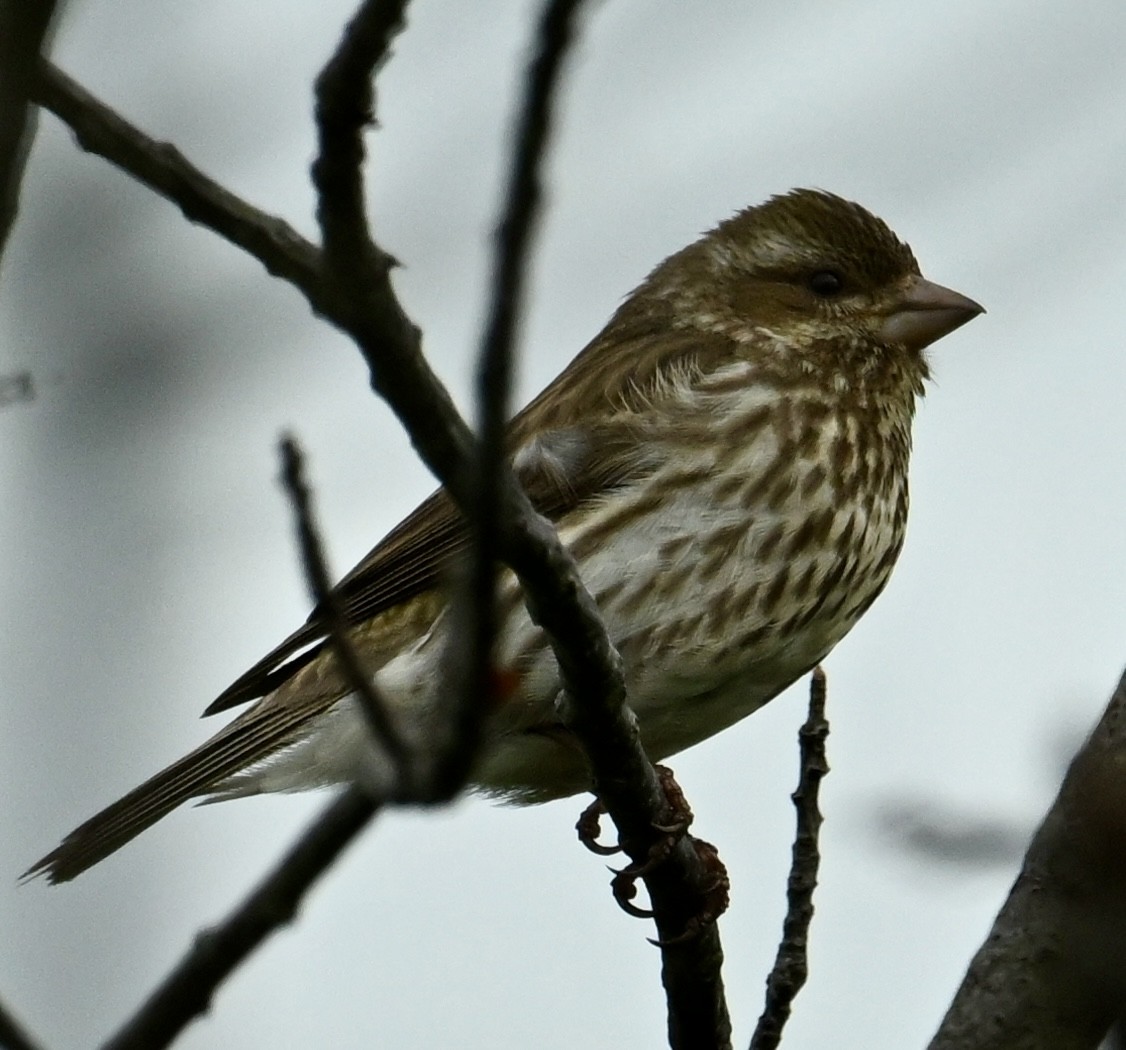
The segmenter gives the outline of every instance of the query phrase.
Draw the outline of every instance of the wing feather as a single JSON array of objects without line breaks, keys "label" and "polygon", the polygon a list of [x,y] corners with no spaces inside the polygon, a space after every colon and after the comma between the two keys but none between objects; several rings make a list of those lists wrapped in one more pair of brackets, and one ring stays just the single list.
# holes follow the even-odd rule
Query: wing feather
[{"label": "wing feather", "polygon": [[[513,468],[537,510],[555,522],[616,488],[634,482],[656,466],[641,414],[650,419],[666,390],[660,377],[672,370],[707,372],[710,364],[732,354],[726,337],[670,336],[666,327],[660,351],[653,354],[647,321],[631,326],[629,301],[604,332],[547,390],[511,422]],[[321,610],[314,610],[308,621],[229,687],[207,710],[208,714],[264,697],[195,750],[163,770],[73,831],[58,848],[33,865],[26,876],[44,874],[53,882],[68,880],[113,852],[187,799],[214,793],[225,781],[300,738],[304,725],[332,706],[348,690],[331,659],[322,656],[325,627]],[[434,616],[441,603],[436,587],[467,543],[461,516],[444,491],[435,492],[385,538],[340,582],[337,589],[354,630],[369,644],[394,652],[400,622],[389,611],[401,610],[408,631]],[[430,592],[432,601],[418,600]]]}]

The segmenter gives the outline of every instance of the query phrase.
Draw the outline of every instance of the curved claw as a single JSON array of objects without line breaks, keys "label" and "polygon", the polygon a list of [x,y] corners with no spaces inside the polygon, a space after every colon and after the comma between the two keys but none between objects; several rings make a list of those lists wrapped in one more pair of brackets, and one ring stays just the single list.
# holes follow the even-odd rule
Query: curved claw
[{"label": "curved claw", "polygon": [[713,916],[706,919],[697,915],[688,921],[681,933],[669,938],[645,938],[652,945],[661,949],[686,943],[698,936],[703,929],[715,922],[717,917]]},{"label": "curved claw", "polygon": [[616,901],[623,911],[634,917],[643,919],[652,918],[655,914],[652,910],[639,907],[631,903],[637,892],[637,875],[631,866],[616,873],[611,883],[612,892]]},{"label": "curved claw", "polygon": [[[668,805],[668,822],[652,825],[661,837],[650,846],[644,859],[632,862],[614,873],[611,885],[613,896],[624,912],[637,918],[650,919],[656,917],[653,910],[639,907],[632,902],[637,894],[637,883],[666,861],[681,839],[686,837],[711,875],[701,889],[702,899],[700,911],[687,922],[683,930],[674,937],[648,940],[657,947],[668,947],[691,940],[716,921],[727,909],[729,884],[726,871],[713,845],[687,835],[694,816],[670,769],[659,764],[656,768]],[[582,813],[576,824],[577,837],[589,851],[607,857],[624,851],[621,845],[603,845],[597,841],[601,831],[600,819],[607,811],[597,797]]]},{"label": "curved claw", "polygon": [[600,818],[606,811],[604,805],[596,798],[582,813],[576,824],[576,829],[580,842],[590,851],[601,856],[610,856],[622,852],[622,847],[618,845],[608,845],[600,844],[597,840],[601,832]]}]

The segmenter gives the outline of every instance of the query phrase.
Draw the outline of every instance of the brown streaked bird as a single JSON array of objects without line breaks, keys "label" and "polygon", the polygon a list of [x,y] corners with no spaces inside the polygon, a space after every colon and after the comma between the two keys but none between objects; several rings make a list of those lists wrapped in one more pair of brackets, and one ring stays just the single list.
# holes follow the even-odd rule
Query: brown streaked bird
[{"label": "brown streaked bird", "polygon": [[[903,543],[908,505],[907,475],[914,407],[930,373],[924,348],[983,312],[976,302],[924,279],[909,247],[861,206],[823,191],[795,190],[738,213],[657,267],[555,381],[511,422],[512,465],[536,507],[552,520],[574,556],[620,653],[644,745],[654,760],[669,756],[728,727],[760,707],[827,656],[882,591]],[[390,789],[392,765],[376,747],[328,647],[323,618],[315,611],[309,621],[227,689],[206,713],[255,702],[209,740],[76,829],[26,873],[58,882],[73,878],[190,798],[213,800],[356,781]],[[439,491],[402,522],[338,585],[353,633],[404,736],[420,747],[436,714],[446,622],[443,580],[467,542],[459,514]],[[559,674],[545,636],[531,623],[511,573],[501,578],[497,660],[513,687],[490,715],[473,781],[478,790],[516,802],[537,802],[590,789],[585,761],[561,724]]]}]

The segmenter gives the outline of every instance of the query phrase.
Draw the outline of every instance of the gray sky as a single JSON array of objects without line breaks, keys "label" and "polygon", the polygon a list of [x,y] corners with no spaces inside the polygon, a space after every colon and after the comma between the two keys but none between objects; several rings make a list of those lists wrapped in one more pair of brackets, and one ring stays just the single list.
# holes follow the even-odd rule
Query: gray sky
[{"label": "gray sky", "polygon": [[[621,297],[659,260],[735,209],[796,185],[821,186],[866,204],[912,244],[927,276],[982,301],[990,313],[934,347],[935,382],[917,420],[910,537],[888,591],[827,662],[833,735],[811,978],[786,1035],[788,1048],[833,1045],[852,1031],[872,1050],[925,1044],[1009,885],[1017,863],[972,872],[907,856],[879,834],[879,807],[909,797],[1030,826],[1053,797],[1062,737],[1093,725],[1126,659],[1126,496],[1123,491],[1126,294],[1126,82],[1120,58],[1126,10],[1118,1],[960,3],[607,0],[593,6],[568,85],[524,344],[521,395],[532,395],[597,331]],[[78,153],[52,116],[44,116],[0,293],[0,373],[33,370],[38,400],[0,411],[0,794],[0,993],[51,1050],[85,1047],[114,1029],[203,927],[235,903],[324,802],[321,798],[264,799],[179,813],[70,886],[15,886],[15,877],[75,824],[205,736],[197,712],[308,611],[285,504],[275,482],[277,436],[291,428],[306,445],[333,563],[341,573],[433,487],[385,408],[370,397],[359,355],[257,266],[100,161]],[[657,954],[611,900],[603,865],[573,840],[579,799],[518,812],[468,800],[445,812],[384,816],[313,896],[299,923],[252,959],[179,1046],[660,1046],[664,1023]],[[466,405],[502,157],[531,3],[418,0],[381,83],[371,182],[377,237],[406,264],[395,281],[437,367]],[[59,65],[234,189],[312,233],[310,83],[350,9],[346,3],[97,3],[74,2],[56,42]],[[781,923],[804,686],[673,763],[697,814],[697,831],[720,846],[735,887],[722,927],[737,1043],[748,1039]]]}]

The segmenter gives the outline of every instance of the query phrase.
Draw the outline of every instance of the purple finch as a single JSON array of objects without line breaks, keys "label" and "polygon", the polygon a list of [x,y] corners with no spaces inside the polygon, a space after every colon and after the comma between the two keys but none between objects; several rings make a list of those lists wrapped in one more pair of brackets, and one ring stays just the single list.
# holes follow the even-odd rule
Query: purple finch
[{"label": "purple finch", "polygon": [[[911,250],[881,221],[856,204],[820,191],[798,190],[743,210],[659,265],[557,379],[510,423],[513,468],[537,508],[552,520],[577,562],[621,656],[644,746],[654,760],[669,756],[718,732],[757,709],[824,658],[881,593],[902,546],[908,507],[907,475],[914,407],[929,373],[924,348],[982,312],[975,301],[923,279]],[[207,713],[257,701],[212,738],[79,827],[29,871],[57,882],[72,878],[191,797],[223,798],[360,780],[390,789],[394,766],[375,744],[315,616],[223,693]],[[467,541],[460,517],[447,495],[438,491],[395,529],[338,585],[353,637],[405,737],[420,747],[440,710],[442,656],[449,619],[443,581]],[[545,634],[529,620],[516,579],[506,572],[500,582],[497,664],[510,688],[489,715],[472,782],[485,793],[529,803],[589,789],[586,762],[562,720],[560,677]]]}]

